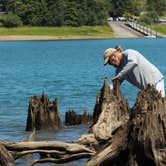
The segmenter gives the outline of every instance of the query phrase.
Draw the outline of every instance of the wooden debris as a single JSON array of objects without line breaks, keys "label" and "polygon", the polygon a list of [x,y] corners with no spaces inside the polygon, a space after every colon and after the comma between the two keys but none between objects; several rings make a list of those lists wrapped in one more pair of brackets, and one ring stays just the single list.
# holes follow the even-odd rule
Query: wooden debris
[{"label": "wooden debris", "polygon": [[15,166],[15,161],[12,155],[6,148],[6,147],[1,144],[0,145],[0,165],[5,166]]},{"label": "wooden debris", "polygon": [[[45,162],[63,163],[82,158],[89,158],[85,166],[145,166],[166,166],[166,98],[162,98],[160,93],[152,86],[148,86],[146,90],[139,92],[134,107],[130,109],[127,102],[121,94],[119,82],[115,82],[113,91],[110,89],[107,78],[105,78],[103,87],[97,96],[93,117],[93,123],[90,127],[88,133],[83,135],[73,143],[68,143],[52,141],[46,142],[45,141],[39,142],[20,142],[16,143],[1,141],[0,146],[5,148],[13,157],[15,159],[22,157],[23,155],[35,153],[44,153],[46,157],[32,162],[32,165]],[[0,161],[2,161],[3,157],[1,157]],[[33,111],[36,109],[29,109]]]}]

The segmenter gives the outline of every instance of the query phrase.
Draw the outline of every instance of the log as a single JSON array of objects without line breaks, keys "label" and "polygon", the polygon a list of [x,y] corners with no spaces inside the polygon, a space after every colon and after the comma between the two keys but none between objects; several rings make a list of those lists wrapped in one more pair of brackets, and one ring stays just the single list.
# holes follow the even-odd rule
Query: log
[{"label": "log", "polygon": [[15,166],[15,161],[12,155],[5,147],[6,146],[4,146],[0,144],[0,165],[5,166]]},{"label": "log", "polygon": [[60,117],[58,110],[58,103],[57,98],[52,102],[50,102],[48,96],[43,92],[41,97],[37,96],[30,97],[29,105],[28,110],[27,122],[26,127],[26,131],[33,131],[34,129],[39,130],[54,130],[61,129],[62,127],[62,125]]},{"label": "log", "polygon": [[88,112],[84,111],[85,112],[81,115],[82,114],[78,114],[73,110],[68,110],[70,111],[66,112],[65,117],[65,124],[66,126],[75,125],[79,125],[83,124],[86,125],[84,124],[88,125],[92,123],[93,119],[92,117]]},{"label": "log", "polygon": [[[21,142],[14,142],[0,141],[0,145],[5,147],[8,151],[11,151],[14,158],[15,159],[17,159],[25,155],[30,154],[37,153],[48,154],[52,154],[51,157],[52,158],[50,161],[52,160],[53,161],[56,163],[68,162],[75,159],[89,157],[95,154],[95,152],[94,150],[87,147],[86,146],[74,143],[67,143],[56,141],[41,141]],[[34,162],[37,163],[37,161]]]}]

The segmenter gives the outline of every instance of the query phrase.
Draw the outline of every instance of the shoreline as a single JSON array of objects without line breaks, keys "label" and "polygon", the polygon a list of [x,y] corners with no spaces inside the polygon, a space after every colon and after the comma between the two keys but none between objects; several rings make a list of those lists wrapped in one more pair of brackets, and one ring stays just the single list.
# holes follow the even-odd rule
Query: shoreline
[{"label": "shoreline", "polygon": [[[48,36],[42,35],[44,36],[36,35],[4,35],[0,36],[0,42],[5,41],[48,41],[65,40],[89,40],[106,39],[124,39],[124,37],[114,36],[67,36],[69,37],[65,36]],[[144,36],[140,36],[136,37],[126,37],[131,39],[138,38],[136,39],[144,38]]]},{"label": "shoreline", "polygon": [[84,40],[88,39],[86,40],[91,39],[103,39],[116,38],[112,36],[105,37],[107,36],[68,36],[70,37],[64,36],[48,36],[42,35],[44,36],[40,35],[42,36],[38,35],[1,35],[0,37],[0,41],[24,41],[39,40],[79,40],[83,39],[81,40],[86,39]]}]

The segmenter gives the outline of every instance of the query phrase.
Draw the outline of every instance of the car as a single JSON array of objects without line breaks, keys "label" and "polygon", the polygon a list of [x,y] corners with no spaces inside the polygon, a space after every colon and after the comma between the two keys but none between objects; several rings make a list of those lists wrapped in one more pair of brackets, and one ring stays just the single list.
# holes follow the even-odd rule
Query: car
[{"label": "car", "polygon": [[158,21],[160,23],[166,23],[166,18],[159,18]]},{"label": "car", "polygon": [[121,21],[125,21],[128,20],[124,17],[118,17],[118,20]]},{"label": "car", "polygon": [[113,21],[113,19],[114,18],[110,17],[106,20],[111,21]]}]

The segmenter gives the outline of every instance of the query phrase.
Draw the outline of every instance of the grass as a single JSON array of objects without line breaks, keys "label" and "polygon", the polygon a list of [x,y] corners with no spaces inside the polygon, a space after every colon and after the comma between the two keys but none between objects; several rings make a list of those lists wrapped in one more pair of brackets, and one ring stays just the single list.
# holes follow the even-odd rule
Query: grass
[{"label": "grass", "polygon": [[107,26],[84,26],[80,27],[26,27],[10,28],[6,28],[0,27],[0,35],[31,35],[46,36],[69,37],[79,37],[77,36],[84,37],[112,37],[112,31],[111,27]]},{"label": "grass", "polygon": [[166,35],[166,24],[156,24],[148,26],[152,29],[153,29],[158,32]]}]

